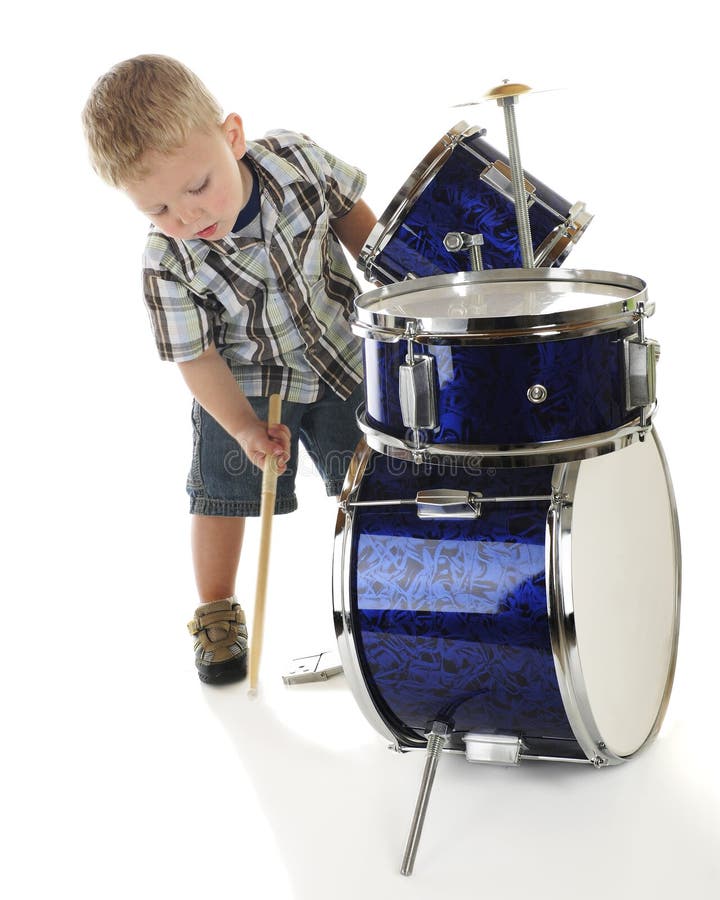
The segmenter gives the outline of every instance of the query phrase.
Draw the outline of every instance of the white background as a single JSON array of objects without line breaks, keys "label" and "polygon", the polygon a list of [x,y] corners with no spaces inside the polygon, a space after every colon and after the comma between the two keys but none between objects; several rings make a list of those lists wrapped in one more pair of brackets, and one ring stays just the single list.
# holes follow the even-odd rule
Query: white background
[{"label": "white background", "polygon": [[[3,426],[4,520],[2,683],[2,869],[15,897],[201,897],[345,898],[437,895],[525,897],[715,897],[719,890],[720,778],[718,771],[718,479],[715,444],[717,330],[717,45],[707,3],[438,3],[273,3],[17,4],[3,14],[2,91]],[[251,703],[243,686],[204,690],[196,680],[185,622],[195,608],[183,487],[190,445],[188,398],[175,368],[157,361],[140,294],[139,265],[146,225],[126,200],[101,184],[88,167],[79,124],[80,109],[95,79],[115,61],[143,52],[175,54],[198,72],[226,109],[240,112],[252,138],[275,126],[300,129],[368,173],[367,201],[379,214],[426,151],[461,117],[487,128],[490,143],[505,148],[501,111],[493,104],[457,111],[450,104],[476,99],[504,78],[558,91],[527,96],[517,110],[523,165],[562,195],[586,202],[596,218],[566,264],[642,276],[658,309],[647,333],[661,341],[658,424],[675,481],[684,551],[683,620],[675,691],[660,739],[637,760],[610,771],[526,764],[517,769],[475,769],[456,757],[442,761],[414,877],[397,874],[423,758],[393,755],[363,719],[341,677],[325,685],[285,689],[279,679],[289,658],[333,646],[330,580],[334,504],[306,468],[299,478],[301,512],[276,520],[261,696]],[[250,527],[239,592],[252,608],[258,529]]]}]

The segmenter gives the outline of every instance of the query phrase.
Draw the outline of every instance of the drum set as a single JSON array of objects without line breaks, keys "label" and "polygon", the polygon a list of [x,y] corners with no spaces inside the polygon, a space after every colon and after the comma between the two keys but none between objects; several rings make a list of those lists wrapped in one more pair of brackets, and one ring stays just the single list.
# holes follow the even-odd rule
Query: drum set
[{"label": "drum set", "polygon": [[521,167],[514,109],[527,86],[504,83],[487,95],[503,107],[509,155],[502,154],[484,140],[485,131],[459,123],[423,159],[382,216],[362,252],[358,264],[378,287],[358,296],[352,328],[363,340],[366,400],[357,417],[364,436],[355,453],[340,500],[333,564],[334,621],[343,670],[358,704],[373,727],[397,750],[425,749],[426,761],[401,870],[411,874],[441,751],[463,753],[469,762],[513,766],[526,759],[586,763],[598,768],[621,763],[639,752],[658,732],[668,703],[677,654],[680,586],[680,540],[671,480],[654,423],[658,343],[646,336],[646,320],[655,311],[642,279],[612,272],[558,268],[592,220],[582,203],[571,204]]}]

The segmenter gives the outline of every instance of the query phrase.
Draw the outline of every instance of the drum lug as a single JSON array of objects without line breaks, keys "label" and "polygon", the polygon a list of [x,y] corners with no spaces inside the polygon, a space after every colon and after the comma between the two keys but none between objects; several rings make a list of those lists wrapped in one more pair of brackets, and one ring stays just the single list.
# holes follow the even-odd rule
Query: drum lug
[{"label": "drum lug", "polygon": [[645,321],[646,315],[643,302],[639,302],[637,314],[637,334],[624,340],[625,368],[625,401],[627,410],[641,408],[641,427],[646,424],[646,408],[652,406],[656,401],[656,367],[660,354],[659,342],[645,337]]},{"label": "drum lug", "polygon": [[481,508],[480,495],[472,494],[468,491],[449,489],[431,489],[418,492],[416,499],[418,519],[475,519],[481,515]]},{"label": "drum lug", "polygon": [[645,321],[647,314],[645,310],[645,302],[641,300],[637,304],[635,318],[637,325],[637,336],[624,341],[626,369],[626,405],[629,410],[640,406],[640,440],[643,441],[649,424],[648,413],[656,402],[656,366],[660,353],[659,344],[655,341],[647,340],[645,336]]},{"label": "drum lug", "polygon": [[[535,267],[551,266],[566,246],[568,241],[576,244],[594,217],[586,211],[584,202],[578,202],[571,207],[565,221],[554,229],[538,247],[535,257]],[[559,244],[558,252],[552,253]]]},{"label": "drum lug", "polygon": [[659,354],[659,345],[657,341],[651,340],[642,341],[637,337],[624,339],[626,370],[626,407],[628,411],[640,407],[648,407],[656,402],[656,365]]},{"label": "drum lug", "polygon": [[424,355],[413,356],[412,361],[400,366],[399,375],[400,403],[403,425],[414,430],[423,429],[436,429],[438,420],[433,357]]},{"label": "drum lug", "polygon": [[438,418],[435,364],[433,356],[421,354],[415,354],[413,341],[416,329],[415,322],[407,324],[405,336],[407,343],[407,352],[405,364],[399,366],[399,397],[402,420],[405,427],[412,430],[416,449],[420,449],[420,430],[433,430],[438,427]]},{"label": "drum lug", "polygon": [[482,734],[466,733],[463,737],[467,762],[483,764],[492,764],[506,766],[517,766],[521,762],[523,751],[527,750],[521,739],[515,736],[492,734]]},{"label": "drum lug", "polygon": [[570,208],[567,219],[562,228],[569,237],[575,244],[594,217],[586,210],[585,202],[577,202]]},{"label": "drum lug", "polygon": [[[510,166],[500,160],[496,160],[481,173],[480,178],[491,186],[507,199],[515,204],[515,196],[513,188],[511,171]],[[534,195],[536,191],[536,187],[527,178],[523,177],[527,206],[529,209],[535,201]]]}]

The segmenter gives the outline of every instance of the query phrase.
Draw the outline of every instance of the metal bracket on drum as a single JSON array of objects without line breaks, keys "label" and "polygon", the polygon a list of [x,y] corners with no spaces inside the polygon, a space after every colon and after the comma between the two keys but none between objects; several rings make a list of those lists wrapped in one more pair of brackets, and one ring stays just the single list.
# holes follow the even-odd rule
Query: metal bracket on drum
[{"label": "metal bracket on drum", "polygon": [[416,499],[418,519],[475,519],[481,515],[481,495],[462,490],[446,489],[431,489],[418,492]]},{"label": "metal bracket on drum", "polygon": [[349,501],[344,504],[345,508],[365,507],[416,506],[418,519],[475,519],[481,517],[483,504],[491,504],[535,502],[542,502],[554,500],[552,495],[485,497],[479,492],[472,492],[459,489],[446,489],[441,488],[419,491],[414,499],[386,499],[374,501]]},{"label": "metal bracket on drum", "polygon": [[463,737],[467,762],[478,764],[490,764],[506,766],[516,766],[520,764],[523,754],[527,749],[519,737],[506,735],[466,733]]},{"label": "metal bracket on drum", "polygon": [[[543,267],[557,245],[563,241],[567,244],[568,242],[577,243],[579,239],[594,217],[587,212],[584,203],[578,202],[570,208],[567,219],[553,230],[538,247],[535,256],[534,267]],[[554,261],[557,257],[557,253],[551,257]]]},{"label": "metal bracket on drum", "polygon": [[[496,160],[481,173],[480,178],[487,183],[508,200],[515,203],[511,170],[510,166],[500,160]],[[536,187],[523,175],[523,181],[525,192],[525,199],[528,210],[535,201],[535,195]]]},{"label": "metal bracket on drum", "polygon": [[626,368],[626,408],[630,410],[640,407],[646,407],[656,402],[656,364],[659,357],[659,344],[653,340],[642,341],[636,337],[624,340]]},{"label": "metal bracket on drum", "polygon": [[372,501],[346,501],[344,505],[345,509],[363,507],[416,506],[418,519],[476,519],[481,515],[482,494],[457,489],[428,489],[417,493],[414,499],[387,499]]},{"label": "metal bracket on drum", "polygon": [[448,232],[443,240],[443,245],[447,251],[454,253],[469,249],[470,253],[471,267],[471,271],[483,271],[482,253],[481,248],[484,243],[483,235],[479,234],[471,235],[464,232]]},{"label": "metal bracket on drum", "polygon": [[660,356],[660,346],[658,342],[645,337],[645,314],[644,302],[639,302],[637,313],[637,335],[624,339],[625,367],[625,404],[628,411],[639,408],[641,427],[645,427],[647,423],[647,410],[656,403],[656,366]]},{"label": "metal bracket on drum", "polygon": [[437,429],[439,419],[437,401],[435,365],[433,356],[415,353],[414,348],[415,323],[408,323],[404,337],[407,342],[407,352],[405,364],[399,366],[399,398],[402,420],[405,427],[412,430],[414,445],[419,449],[421,441],[421,431]]}]

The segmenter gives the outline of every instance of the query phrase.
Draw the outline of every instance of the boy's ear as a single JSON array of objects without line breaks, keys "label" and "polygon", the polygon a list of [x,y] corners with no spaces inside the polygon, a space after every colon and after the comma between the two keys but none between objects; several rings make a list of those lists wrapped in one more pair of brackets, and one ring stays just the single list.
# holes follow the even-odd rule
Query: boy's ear
[{"label": "boy's ear", "polygon": [[236,113],[230,113],[221,125],[224,135],[236,159],[242,158],[246,152],[246,143],[243,125],[241,117]]}]

